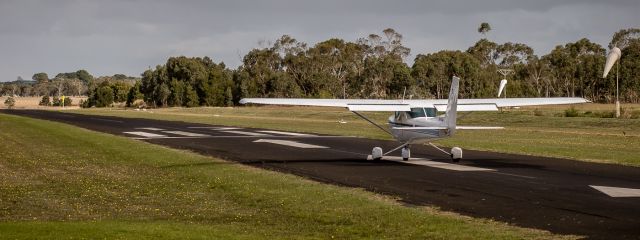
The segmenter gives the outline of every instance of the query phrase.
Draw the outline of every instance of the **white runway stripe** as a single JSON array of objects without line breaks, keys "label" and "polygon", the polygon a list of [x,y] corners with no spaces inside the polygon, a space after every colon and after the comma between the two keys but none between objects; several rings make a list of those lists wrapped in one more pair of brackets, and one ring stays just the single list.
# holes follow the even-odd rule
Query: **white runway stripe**
[{"label": "white runway stripe", "polygon": [[142,136],[148,138],[157,138],[166,137],[166,135],[162,135],[153,133],[143,132],[137,131],[135,132],[124,132],[125,134],[129,134],[133,135]]},{"label": "white runway stripe", "polygon": [[[398,162],[415,165],[419,165],[437,168],[456,171],[495,171],[494,169],[482,168],[457,164],[453,164],[441,162],[432,161],[427,159],[421,158],[412,158],[408,161],[403,161],[401,157],[395,156],[383,156],[382,160]],[[371,159],[371,155],[368,155],[367,159],[369,160]]]},{"label": "white runway stripe", "polygon": [[593,188],[611,197],[640,197],[640,189],[626,188],[614,187],[589,185]]},{"label": "white runway stripe", "polygon": [[177,135],[193,137],[203,137],[210,136],[205,134],[196,133],[181,131],[162,131],[165,133],[175,134]]},{"label": "white runway stripe", "polygon": [[231,130],[227,131],[223,131],[221,132],[236,134],[252,136],[268,136],[268,134],[252,132],[238,131],[234,131]]},{"label": "white runway stripe", "polygon": [[187,128],[200,129],[205,129],[218,130],[222,131],[223,130],[235,130],[240,129],[242,128],[230,127],[189,127]]},{"label": "white runway stripe", "polygon": [[328,148],[328,147],[317,145],[302,143],[294,141],[287,140],[267,139],[259,139],[252,142],[263,142],[276,144],[281,145],[289,146],[293,147],[309,149],[310,148]]},{"label": "white runway stripe", "polygon": [[164,129],[157,128],[151,127],[144,127],[142,128],[135,128],[138,129],[146,130],[155,131],[163,131]]},{"label": "white runway stripe", "polygon": [[268,130],[263,130],[261,131],[257,131],[259,132],[271,134],[277,134],[293,136],[312,136],[314,135],[308,134],[299,133],[289,132],[276,131]]}]

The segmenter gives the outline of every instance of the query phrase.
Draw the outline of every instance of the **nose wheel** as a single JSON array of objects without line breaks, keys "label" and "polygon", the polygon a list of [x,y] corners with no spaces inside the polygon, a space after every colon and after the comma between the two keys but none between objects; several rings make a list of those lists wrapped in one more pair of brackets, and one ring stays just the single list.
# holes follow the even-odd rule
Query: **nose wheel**
[{"label": "nose wheel", "polygon": [[403,161],[408,161],[410,157],[410,147],[409,143],[404,143],[398,147],[385,153],[383,153],[383,151],[381,147],[374,147],[372,150],[371,156],[371,160],[381,160],[383,156],[387,155],[397,150],[402,149],[402,157]]},{"label": "nose wheel", "polygon": [[402,157],[403,161],[408,161],[410,157],[410,149],[408,145],[402,148]]}]

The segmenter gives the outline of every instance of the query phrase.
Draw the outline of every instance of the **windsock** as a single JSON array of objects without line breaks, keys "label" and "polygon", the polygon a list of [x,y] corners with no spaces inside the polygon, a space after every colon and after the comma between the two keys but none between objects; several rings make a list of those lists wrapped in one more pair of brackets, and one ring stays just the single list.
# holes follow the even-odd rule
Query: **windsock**
[{"label": "windsock", "polygon": [[607,57],[604,71],[603,76],[603,78],[606,78],[608,74],[612,67],[615,63],[617,61],[621,58],[621,51],[618,47],[614,47],[610,52]]},{"label": "windsock", "polygon": [[498,98],[499,98],[503,91],[507,83],[507,81],[508,80],[505,79],[501,80],[499,87],[498,96]]}]

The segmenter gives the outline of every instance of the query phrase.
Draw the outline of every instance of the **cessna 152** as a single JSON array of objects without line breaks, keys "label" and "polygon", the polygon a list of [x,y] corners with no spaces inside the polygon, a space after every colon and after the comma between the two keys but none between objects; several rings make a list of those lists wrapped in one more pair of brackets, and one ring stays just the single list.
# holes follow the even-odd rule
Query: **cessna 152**
[{"label": "cessna 152", "polygon": [[[345,99],[305,99],[283,98],[245,98],[240,101],[241,104],[289,105],[310,106],[341,107],[345,108],[394,137],[401,145],[385,153],[380,147],[374,147],[371,154],[371,159],[378,160],[395,151],[402,149],[402,157],[406,162],[410,157],[410,146],[414,144],[427,143],[431,146],[450,156],[454,162],[458,162],[462,157],[462,148],[454,147],[448,152],[431,143],[432,141],[453,136],[457,129],[471,129],[475,130],[490,129],[503,129],[499,127],[456,126],[457,112],[486,111],[497,111],[502,107],[514,107],[527,106],[586,103],[588,100],[581,98],[562,97],[550,98],[502,98],[480,99],[458,99],[459,85],[460,78],[453,76],[448,99],[402,100]],[[395,112],[388,120],[389,130],[383,127],[360,113],[365,111],[386,112]],[[444,115],[438,116],[437,112],[445,111]]]}]

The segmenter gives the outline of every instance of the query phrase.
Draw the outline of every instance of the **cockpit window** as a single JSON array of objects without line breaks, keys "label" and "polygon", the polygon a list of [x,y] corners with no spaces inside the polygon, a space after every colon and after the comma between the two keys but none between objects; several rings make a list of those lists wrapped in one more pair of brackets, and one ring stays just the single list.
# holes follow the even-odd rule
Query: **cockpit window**
[{"label": "cockpit window", "polygon": [[436,108],[426,108],[424,109],[426,113],[427,118],[428,117],[436,117],[437,113]]},{"label": "cockpit window", "polygon": [[[410,112],[406,112],[409,114],[410,118],[429,117],[436,117],[437,115],[437,110],[434,108],[411,108],[411,110]],[[398,118],[398,116],[399,112],[396,112],[396,118]]]},{"label": "cockpit window", "polygon": [[409,112],[409,115],[412,117],[410,118],[426,117],[426,116],[425,112],[423,108],[411,108],[411,112]]}]

